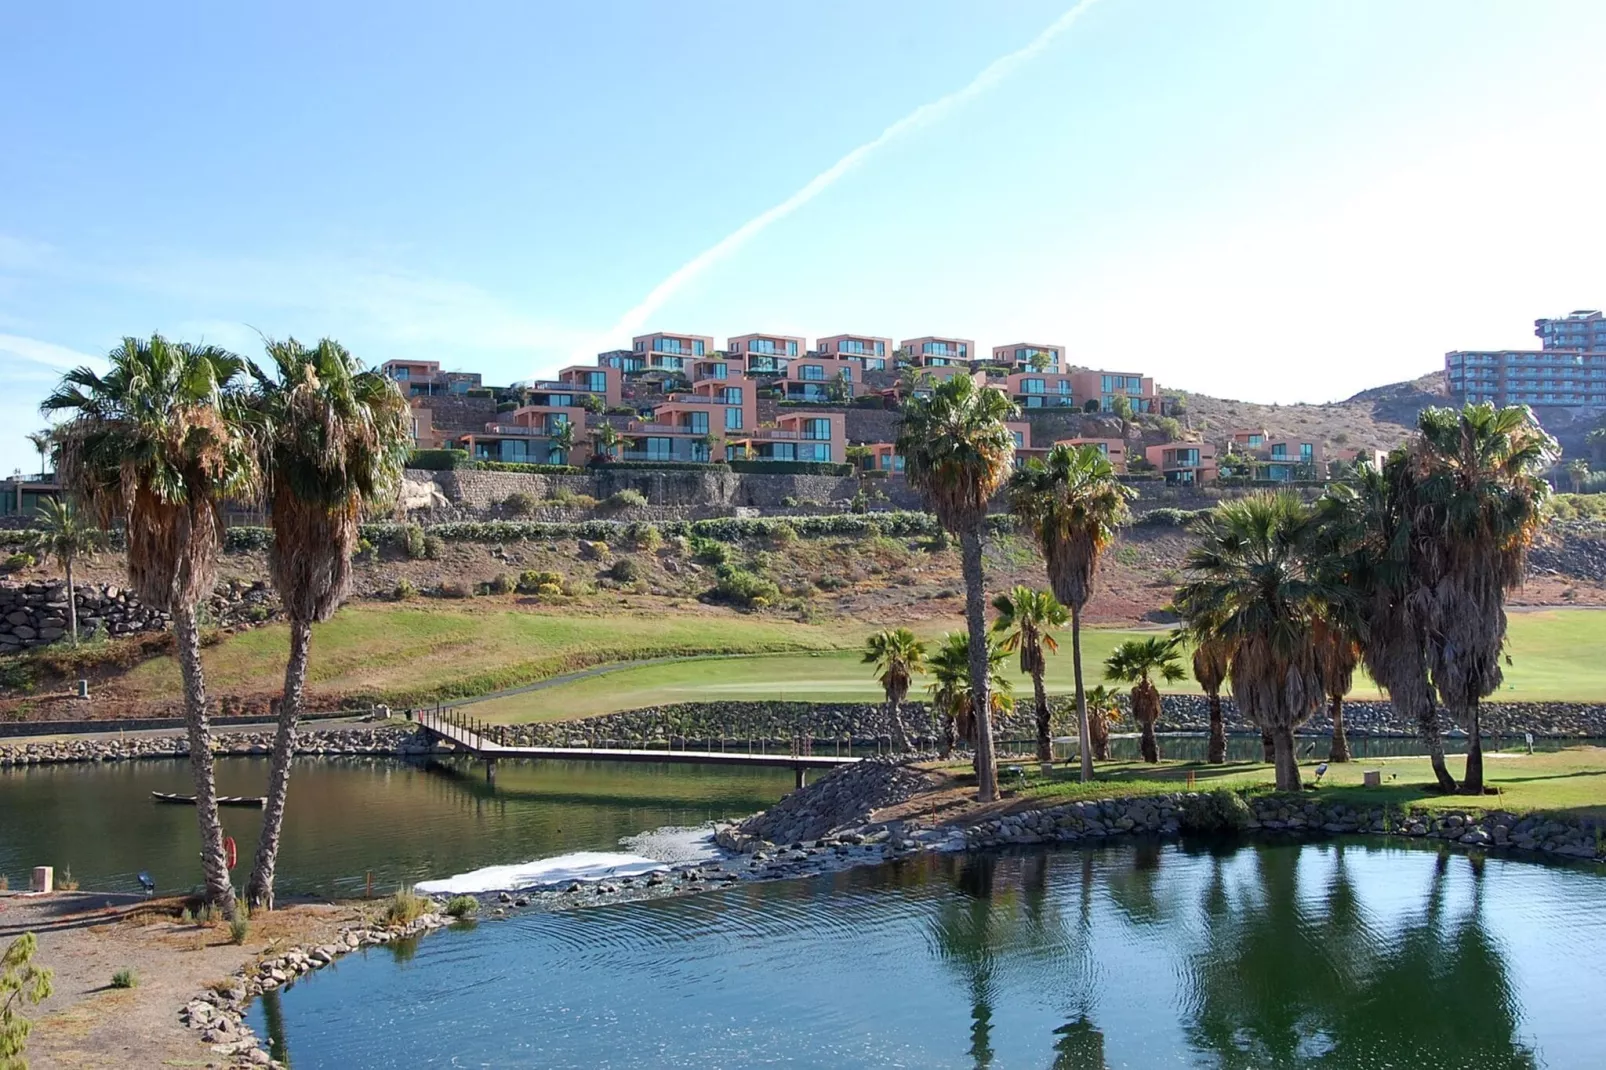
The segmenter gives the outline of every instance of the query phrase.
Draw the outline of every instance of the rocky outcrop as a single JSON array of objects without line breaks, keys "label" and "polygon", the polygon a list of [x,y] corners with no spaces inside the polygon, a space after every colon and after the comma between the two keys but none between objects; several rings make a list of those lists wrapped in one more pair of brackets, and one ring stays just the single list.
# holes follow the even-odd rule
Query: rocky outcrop
[{"label": "rocky outcrop", "polygon": [[[887,759],[870,759],[830,770],[808,788],[791,793],[771,808],[741,824],[736,830],[741,837],[784,844],[816,839],[843,827],[868,821],[872,812],[907,800],[933,784],[930,775]],[[740,849],[737,840],[728,836],[722,845]]]},{"label": "rocky outcrop", "polygon": [[[0,654],[47,645],[65,638],[68,626],[67,586],[64,582],[0,583]],[[114,585],[77,585],[73,591],[77,606],[80,638],[100,634],[110,638],[166,629],[172,624],[170,615],[144,606],[130,590]],[[211,621],[224,626],[270,620],[278,611],[278,599],[264,580],[251,583],[232,581],[219,585],[206,605]]]}]

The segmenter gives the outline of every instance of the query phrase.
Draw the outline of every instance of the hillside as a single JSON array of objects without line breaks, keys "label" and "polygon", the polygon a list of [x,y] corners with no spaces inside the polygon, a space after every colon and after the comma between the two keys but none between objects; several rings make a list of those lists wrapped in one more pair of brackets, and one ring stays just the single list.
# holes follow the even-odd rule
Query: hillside
[{"label": "hillside", "polygon": [[1242,427],[1263,428],[1274,438],[1315,436],[1328,448],[1389,449],[1400,444],[1413,426],[1421,409],[1450,403],[1441,372],[1432,372],[1417,379],[1368,389],[1344,400],[1319,404],[1263,404],[1210,397],[1203,394],[1187,393],[1181,423],[1207,440],[1221,444],[1229,430]]}]

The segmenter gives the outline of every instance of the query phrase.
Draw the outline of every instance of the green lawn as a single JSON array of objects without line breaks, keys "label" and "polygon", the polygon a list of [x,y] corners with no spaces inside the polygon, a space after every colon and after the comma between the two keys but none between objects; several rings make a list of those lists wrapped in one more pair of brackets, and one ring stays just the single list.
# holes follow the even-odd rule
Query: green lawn
[{"label": "green lawn", "polygon": [[[870,671],[853,651],[702,660],[632,667],[531,692],[475,704],[474,715],[494,722],[513,723],[590,716],[650,705],[719,700],[878,701],[882,695]],[[1506,669],[1507,684],[1496,697],[1517,700],[1606,701],[1606,612],[1557,610],[1511,614],[1510,629],[1513,664]],[[1148,632],[1112,629],[1087,629],[1082,641],[1087,686],[1102,682],[1102,661],[1119,642]],[[1050,693],[1067,694],[1074,690],[1069,638],[1064,636],[1059,654],[1050,657],[1046,685]],[[1370,680],[1360,673],[1350,696],[1362,699],[1382,697]],[[1009,674],[1019,694],[1030,694],[1030,680],[1013,671]],[[1191,674],[1170,689],[1198,693]],[[923,697],[924,681],[917,681],[913,696]]]},{"label": "green lawn", "polygon": [[[1500,789],[1500,794],[1477,797],[1439,795],[1428,791],[1433,779],[1426,757],[1386,758],[1331,765],[1313,795],[1325,801],[1341,800],[1358,805],[1422,806],[1432,808],[1562,812],[1606,818],[1606,747],[1578,747],[1550,753],[1485,752],[1486,783]],[[1048,778],[1038,775],[1032,765],[1022,765],[1025,775],[1016,786],[1021,796],[1048,801],[1068,801],[1187,790],[1190,772],[1196,789],[1270,787],[1274,778],[1271,765],[1241,762],[1218,766],[1189,762],[1163,762],[1156,766],[1134,761],[1099,764],[1097,779],[1085,785],[1078,781],[1076,769],[1058,769]],[[1376,789],[1361,786],[1364,770],[1381,770],[1384,784]],[[1301,774],[1307,784],[1315,781],[1315,761],[1302,763]],[[1460,778],[1464,757],[1451,757],[1450,768]]]}]

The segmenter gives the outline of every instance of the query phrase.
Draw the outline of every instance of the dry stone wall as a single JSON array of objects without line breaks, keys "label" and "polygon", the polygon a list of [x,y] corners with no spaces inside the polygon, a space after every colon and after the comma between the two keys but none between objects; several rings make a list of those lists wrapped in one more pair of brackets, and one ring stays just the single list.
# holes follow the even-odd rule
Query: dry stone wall
[{"label": "dry stone wall", "polygon": [[[46,645],[65,638],[68,626],[67,586],[64,582],[0,583],[0,655]],[[116,585],[78,585],[75,590],[80,638],[98,634],[115,637],[168,629],[172,617],[143,605],[131,591]],[[207,605],[213,620],[221,624],[266,620],[277,612],[278,600],[265,582],[221,584]]]}]

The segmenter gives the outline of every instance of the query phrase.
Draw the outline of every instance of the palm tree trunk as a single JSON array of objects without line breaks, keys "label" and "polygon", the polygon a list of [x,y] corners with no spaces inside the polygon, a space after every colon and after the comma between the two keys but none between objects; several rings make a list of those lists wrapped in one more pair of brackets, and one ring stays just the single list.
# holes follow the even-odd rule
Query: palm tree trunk
[{"label": "palm tree trunk", "polygon": [[940,752],[940,757],[944,760],[949,759],[957,742],[957,727],[955,718],[950,710],[942,714]]},{"label": "palm tree trunk", "polygon": [[1348,746],[1343,717],[1343,694],[1333,694],[1330,700],[1330,707],[1333,735],[1328,761],[1333,762],[1347,762],[1351,760],[1351,754]]},{"label": "palm tree trunk", "polygon": [[1272,730],[1274,750],[1276,788],[1281,791],[1301,791],[1301,778],[1296,755],[1292,727],[1280,725]]},{"label": "palm tree trunk", "polygon": [[1051,763],[1053,759],[1052,742],[1050,731],[1050,712],[1043,681],[1043,669],[1039,666],[1032,674],[1034,693],[1038,761],[1045,763]]},{"label": "palm tree trunk", "polygon": [[1429,756],[1439,789],[1446,794],[1457,791],[1457,782],[1448,770],[1445,756],[1437,706],[1430,688],[1426,703],[1419,713],[1418,720],[1419,734]]},{"label": "palm tree trunk", "polygon": [[985,599],[981,533],[979,528],[965,531],[961,537],[963,575],[966,588],[966,615],[969,638],[969,659],[973,716],[975,720],[976,752],[978,779],[978,801],[992,802],[997,796],[996,769],[990,713],[989,670],[985,612]]},{"label": "palm tree trunk", "polygon": [[73,560],[71,556],[67,556],[63,562],[65,571],[67,594],[68,618],[68,634],[70,646],[77,647],[79,639],[78,632],[78,617],[73,572]]},{"label": "palm tree trunk", "polygon": [[1158,717],[1159,695],[1153,684],[1146,680],[1132,689],[1132,701],[1134,717],[1140,724],[1140,750],[1143,761],[1156,764],[1159,760],[1159,751],[1155,728]]},{"label": "palm tree trunk", "polygon": [[232,919],[236,906],[224,846],[224,834],[218,810],[208,711],[200,652],[199,635],[194,605],[174,606],[174,627],[183,684],[190,763],[196,796],[196,810],[207,899]]},{"label": "palm tree trunk", "polygon": [[1275,743],[1273,735],[1269,730],[1261,728],[1261,738],[1263,750],[1263,762],[1267,764],[1275,764],[1276,760]]},{"label": "palm tree trunk", "polygon": [[1461,791],[1466,794],[1480,795],[1484,794],[1484,765],[1481,738],[1481,703],[1475,697],[1470,704],[1467,719],[1469,736],[1465,770]]},{"label": "palm tree trunk", "polygon": [[1080,606],[1073,601],[1070,607],[1071,616],[1073,665],[1077,719],[1080,777],[1082,783],[1093,780],[1093,755],[1091,749],[1091,730],[1084,686],[1080,642]]},{"label": "palm tree trunk", "polygon": [[896,753],[908,753],[911,749],[905,727],[901,717],[900,704],[896,698],[889,696],[888,701],[888,719],[893,748]]},{"label": "palm tree trunk", "polygon": [[269,776],[269,783],[262,825],[252,871],[245,894],[252,909],[273,910],[276,860],[280,844],[291,764],[295,749],[297,724],[302,705],[311,638],[311,622],[293,619],[290,624],[290,647]]},{"label": "palm tree trunk", "polygon": [[1219,688],[1209,693],[1209,709],[1210,725],[1207,758],[1208,764],[1224,764],[1226,759],[1225,729]]}]

